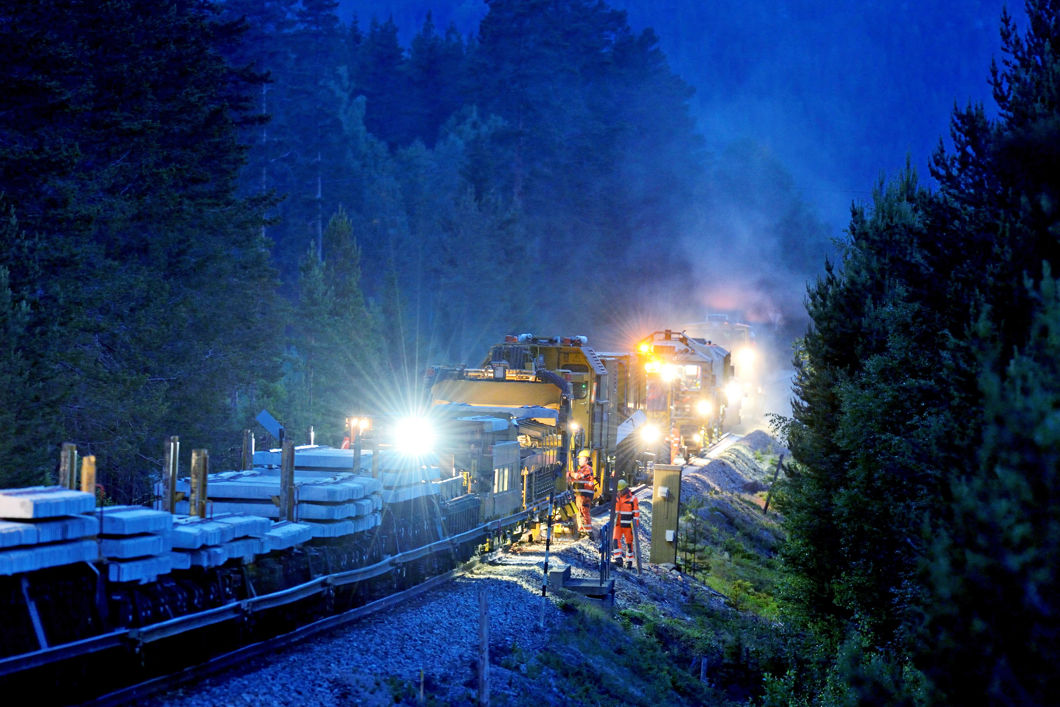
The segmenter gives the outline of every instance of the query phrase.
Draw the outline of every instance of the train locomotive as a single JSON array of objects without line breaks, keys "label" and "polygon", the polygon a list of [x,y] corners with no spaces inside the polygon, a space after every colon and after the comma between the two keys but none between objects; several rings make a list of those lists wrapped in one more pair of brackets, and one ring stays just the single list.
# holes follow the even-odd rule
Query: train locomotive
[{"label": "train locomotive", "polygon": [[660,330],[645,336],[637,345],[638,370],[644,370],[647,418],[660,429],[658,455],[667,462],[699,453],[720,437],[724,430],[739,420],[739,400],[732,397],[734,370],[729,351],[707,339],[689,336],[684,331]]}]

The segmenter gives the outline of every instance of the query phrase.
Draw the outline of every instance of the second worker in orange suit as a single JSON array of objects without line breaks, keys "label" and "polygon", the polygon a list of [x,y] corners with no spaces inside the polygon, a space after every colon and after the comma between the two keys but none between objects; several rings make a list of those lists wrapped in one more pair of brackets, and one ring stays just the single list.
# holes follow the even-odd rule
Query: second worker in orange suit
[{"label": "second worker in orange suit", "polygon": [[624,558],[626,568],[632,568],[635,557],[633,535],[639,525],[639,501],[632,493],[625,479],[620,479],[617,484],[618,494],[615,503],[615,525],[613,537],[612,561],[615,565],[620,567]]}]

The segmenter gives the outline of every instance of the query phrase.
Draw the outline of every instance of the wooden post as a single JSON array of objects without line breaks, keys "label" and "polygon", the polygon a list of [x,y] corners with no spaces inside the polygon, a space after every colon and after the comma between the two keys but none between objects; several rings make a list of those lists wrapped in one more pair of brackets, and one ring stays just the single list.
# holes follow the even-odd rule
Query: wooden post
[{"label": "wooden post", "polygon": [[96,494],[96,467],[94,455],[88,455],[82,458],[81,473],[81,491],[87,493],[92,493],[95,498]]},{"label": "wooden post", "polygon": [[541,611],[539,621],[539,627],[544,629],[545,611],[547,603],[547,596],[549,565],[550,543],[552,532],[552,519],[553,511],[554,491],[549,493],[548,513],[545,532],[545,548],[542,585],[541,593],[542,599]]},{"label": "wooden post", "polygon": [[170,436],[167,441],[165,453],[164,494],[162,501],[162,509],[175,514],[176,492],[176,486],[179,473],[179,436]]},{"label": "wooden post", "polygon": [[71,443],[62,443],[59,477],[59,485],[65,488],[72,489],[76,488],[75,479],[77,455],[77,449],[75,444]]},{"label": "wooden post", "polygon": [[208,462],[208,451],[204,449],[194,449],[191,456],[191,482],[190,515],[206,518]]},{"label": "wooden post", "polygon": [[479,613],[479,664],[478,679],[479,697],[478,704],[482,707],[488,707],[490,701],[489,678],[489,627],[488,604],[486,592],[482,587],[478,591]]},{"label": "wooden post", "polygon": [[608,536],[601,545],[601,551],[603,555],[601,559],[601,585],[610,578],[611,565],[615,550],[615,534],[616,524],[619,522],[616,507],[618,493],[617,484],[618,480],[614,475],[606,479],[609,502],[609,519],[606,527]]},{"label": "wooden post", "polygon": [[632,528],[633,546],[636,563],[636,568],[638,576],[642,573],[641,554],[639,539],[639,532],[640,522],[639,517],[632,522]]},{"label": "wooden post", "polygon": [[767,513],[773,490],[773,488],[779,476],[782,466],[784,456],[780,454],[778,460],[773,479],[770,485],[762,512]]},{"label": "wooden post", "polygon": [[248,470],[253,468],[253,458],[255,450],[255,439],[251,430],[248,429],[243,432],[243,438],[241,458],[241,470]]},{"label": "wooden post", "polygon": [[295,454],[293,441],[284,440],[281,453],[280,498],[280,504],[279,515],[281,520],[295,521],[294,484],[294,458]]}]

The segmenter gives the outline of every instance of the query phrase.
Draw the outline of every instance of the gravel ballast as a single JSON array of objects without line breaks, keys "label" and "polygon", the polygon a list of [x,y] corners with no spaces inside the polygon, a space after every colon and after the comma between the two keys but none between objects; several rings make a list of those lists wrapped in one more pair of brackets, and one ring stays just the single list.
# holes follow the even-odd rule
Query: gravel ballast
[{"label": "gravel ballast", "polygon": [[[573,600],[570,592],[551,587],[546,598],[541,596],[545,551],[544,542],[523,542],[401,605],[370,615],[346,626],[249,662],[240,670],[207,678],[200,683],[140,702],[141,707],[212,707],[216,705],[336,705],[473,704],[477,701],[480,628],[480,591],[487,597],[490,692],[495,705],[570,705],[561,685],[552,684],[547,674],[528,675],[526,665],[532,657],[556,650],[552,640],[569,619],[562,604]],[[660,614],[681,619],[688,599],[725,608],[726,598],[668,566],[647,563],[651,522],[651,487],[638,489],[641,511],[640,543],[643,571],[617,570],[610,572],[615,582],[615,611],[650,602]],[[600,551],[597,542],[557,532],[550,546],[549,568],[570,566],[573,579],[599,578]],[[701,490],[696,487],[706,469],[687,465],[681,499],[716,489],[718,479]],[[605,508],[599,508],[593,522],[597,529],[609,519]],[[743,491],[747,486],[748,478],[732,478],[727,485]],[[752,448],[768,448],[768,437],[761,435]]]}]

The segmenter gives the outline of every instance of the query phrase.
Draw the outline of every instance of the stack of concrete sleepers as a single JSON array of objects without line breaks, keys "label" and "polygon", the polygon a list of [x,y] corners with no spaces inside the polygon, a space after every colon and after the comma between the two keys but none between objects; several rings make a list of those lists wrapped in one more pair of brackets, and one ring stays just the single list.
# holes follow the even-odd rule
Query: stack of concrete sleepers
[{"label": "stack of concrete sleepers", "polygon": [[[359,464],[361,473],[355,478],[362,479],[378,474],[382,489],[382,502],[395,503],[438,493],[435,482],[441,478],[440,467],[422,462],[395,450],[366,449],[361,452]],[[295,447],[294,460],[294,472],[319,473],[326,471],[348,472],[353,468],[355,456],[353,450],[314,446]],[[263,469],[278,469],[282,462],[281,450],[255,451],[254,458],[255,467]]]},{"label": "stack of concrete sleepers", "polygon": [[[378,479],[349,473],[331,474],[316,472],[296,471],[294,475],[295,495],[295,520],[310,526],[313,537],[337,537],[367,530],[379,524],[382,505],[381,484]],[[281,511],[278,504],[281,492],[279,471],[272,469],[214,473],[207,479],[208,515],[214,517],[222,513],[248,514],[279,520]],[[177,490],[186,494],[190,492],[189,480],[178,481]],[[181,501],[177,503],[177,513],[186,513],[190,510],[188,501]]]},{"label": "stack of concrete sleepers", "polygon": [[297,528],[274,531],[275,524],[267,518],[259,515],[236,513],[219,513],[209,518],[182,515],[175,516],[171,557],[174,569],[207,568],[219,566],[233,559],[250,562],[257,556],[308,539],[307,530]]},{"label": "stack of concrete sleepers", "polygon": [[308,541],[313,537],[313,527],[309,524],[290,521],[273,522],[270,529],[266,534],[269,544],[269,551],[285,550]]},{"label": "stack of concrete sleepers", "polygon": [[[324,471],[342,473],[371,474],[373,449],[363,449],[359,456],[359,469],[354,469],[354,461],[357,455],[353,449],[335,448],[322,446],[309,445],[294,447],[294,470],[299,471]],[[258,469],[280,469],[282,462],[282,452],[278,449],[254,451],[253,460],[254,467]]]},{"label": "stack of concrete sleepers", "polygon": [[170,553],[173,516],[166,512],[138,506],[109,506],[100,509],[100,549],[106,565],[108,579],[113,582],[149,582],[164,574],[168,574],[172,568]]},{"label": "stack of concrete sleepers", "polygon": [[0,577],[81,562],[92,562],[99,559],[99,549],[96,539],[99,529],[99,520],[92,512],[95,506],[95,497],[91,494],[58,487],[37,486],[19,489],[0,490]]},{"label": "stack of concrete sleepers", "polygon": [[399,464],[381,473],[380,477],[383,489],[383,502],[389,504],[397,503],[427,496],[439,494],[439,485],[433,482],[441,480],[441,472],[438,466],[412,466]]}]

